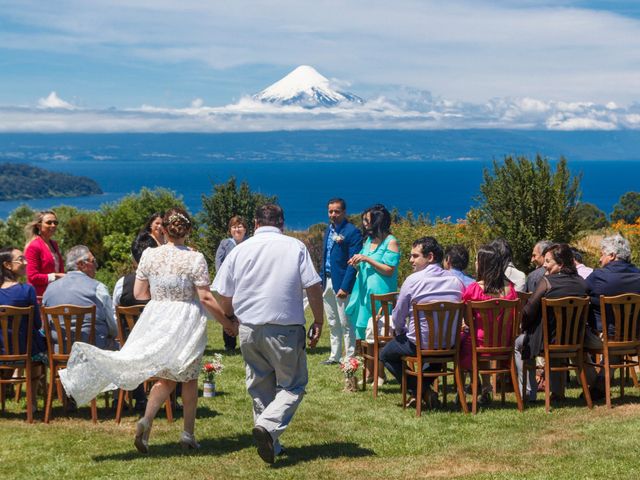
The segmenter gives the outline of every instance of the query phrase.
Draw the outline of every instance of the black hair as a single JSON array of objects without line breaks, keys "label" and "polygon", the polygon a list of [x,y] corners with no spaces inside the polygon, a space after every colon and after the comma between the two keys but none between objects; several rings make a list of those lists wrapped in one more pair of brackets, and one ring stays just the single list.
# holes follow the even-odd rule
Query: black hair
[{"label": "black hair", "polygon": [[0,249],[0,286],[7,280],[15,281],[16,278],[12,271],[5,269],[4,264],[6,262],[11,262],[13,259],[12,252],[18,249],[15,247],[7,247]]},{"label": "black hair", "polygon": [[579,263],[583,263],[583,252],[574,247],[571,247],[571,250],[575,260],[576,261]]},{"label": "black hair", "polygon": [[500,237],[493,240],[486,246],[489,248],[493,248],[498,256],[501,258],[503,264],[502,268],[504,272],[512,261],[512,250],[509,244],[506,239]]},{"label": "black hair", "polygon": [[346,211],[346,203],[344,199],[337,197],[336,198],[332,198],[327,202],[327,206],[333,203],[340,203],[343,211]]},{"label": "black hair", "polygon": [[434,261],[436,263],[441,263],[444,255],[442,247],[440,245],[434,237],[426,236],[417,239],[413,243],[413,248],[420,246],[422,255],[426,258],[429,253],[433,253]]},{"label": "black hair", "polygon": [[462,271],[468,267],[469,261],[469,253],[466,247],[460,244],[457,244],[446,247],[444,254],[452,268]]},{"label": "black hair", "polygon": [[146,221],[145,225],[141,231],[141,233],[144,232],[151,233],[151,226],[154,221],[159,217],[162,221],[164,217],[164,212],[155,212],[149,216]]},{"label": "black hair", "polygon": [[506,280],[504,264],[504,259],[499,251],[490,244],[479,247],[477,254],[477,282],[483,281],[484,287],[484,292],[488,294],[502,294]]},{"label": "black hair", "polygon": [[258,226],[273,226],[282,229],[284,225],[284,214],[283,210],[279,205],[273,204],[267,204],[256,207],[255,218]]},{"label": "black hair", "polygon": [[131,245],[131,253],[133,258],[136,263],[139,263],[143,252],[148,248],[154,248],[158,246],[156,241],[149,232],[142,232],[135,238]]},{"label": "black hair", "polygon": [[560,272],[567,274],[577,274],[577,270],[574,261],[574,255],[570,246],[565,243],[556,243],[548,246],[541,254],[545,255],[550,252],[555,262],[561,266]]},{"label": "black hair", "polygon": [[363,224],[363,235],[366,237],[384,239],[390,233],[391,219],[391,215],[384,205],[380,204],[375,204],[367,209],[361,214],[363,219],[367,213],[370,215],[369,229],[365,229]]}]

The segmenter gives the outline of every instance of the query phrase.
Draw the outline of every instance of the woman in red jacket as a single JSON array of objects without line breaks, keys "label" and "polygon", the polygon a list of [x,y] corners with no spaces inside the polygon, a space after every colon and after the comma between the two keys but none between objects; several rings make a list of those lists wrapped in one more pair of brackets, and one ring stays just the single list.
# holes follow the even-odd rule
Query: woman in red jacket
[{"label": "woman in red jacket", "polygon": [[27,261],[27,282],[34,286],[38,296],[42,296],[49,283],[64,276],[64,262],[58,246],[52,238],[57,229],[58,221],[56,214],[52,211],[42,211],[37,213],[34,220],[25,227],[27,241],[24,254]]}]

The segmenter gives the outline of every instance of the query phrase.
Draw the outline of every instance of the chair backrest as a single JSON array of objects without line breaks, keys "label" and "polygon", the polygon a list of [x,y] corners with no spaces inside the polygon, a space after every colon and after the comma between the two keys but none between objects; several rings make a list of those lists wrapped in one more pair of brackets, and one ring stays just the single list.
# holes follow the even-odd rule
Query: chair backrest
[{"label": "chair backrest", "polygon": [[[24,361],[31,357],[33,321],[34,315],[34,306],[22,307],[17,307],[0,305],[0,360],[7,362],[16,361]],[[26,344],[21,349],[20,340],[20,336],[21,326],[26,323],[26,328],[21,330],[26,333]]]},{"label": "chair backrest", "polygon": [[[460,332],[465,306],[463,302],[438,301],[420,304],[413,303],[413,318],[416,335],[416,353],[419,359],[422,355],[455,356],[459,350]],[[426,323],[427,332],[424,331],[423,323]],[[426,337],[426,342],[423,342],[423,337]]]},{"label": "chair backrest", "polygon": [[116,306],[116,312],[118,331],[118,340],[121,346],[123,346],[141,314],[144,308],[144,305],[137,305],[133,306]]},{"label": "chair backrest", "polygon": [[[614,342],[628,342],[631,344],[640,344],[639,322],[640,310],[640,294],[627,293],[615,296],[600,296],[600,308],[603,332],[603,342],[606,344]],[[606,333],[610,324],[614,325],[614,332],[613,336],[607,336]]]},{"label": "chair backrest", "polygon": [[[487,354],[500,354],[507,353],[513,349],[518,326],[520,299],[509,300],[497,298],[483,301],[468,301],[466,307],[466,320],[470,329],[472,349]],[[481,327],[483,331],[483,346],[477,345],[478,331]]]},{"label": "chair backrest", "polygon": [[42,309],[46,336],[49,355],[55,354],[69,355],[74,341],[83,341],[82,330],[83,325],[88,318],[89,329],[87,341],[91,344],[95,344],[96,310],[96,306],[57,305],[59,306],[43,306]]},{"label": "chair backrest", "polygon": [[[544,346],[549,346],[556,350],[577,351],[582,348],[590,301],[588,297],[570,297],[552,298],[542,298],[542,314],[543,336]],[[553,321],[555,327],[551,326]]]},{"label": "chair backrest", "polygon": [[[388,340],[392,338],[391,331],[391,313],[396,304],[397,300],[398,292],[393,292],[385,294],[371,294],[370,296],[373,325],[374,343],[376,344],[380,341]],[[381,333],[378,328],[378,323],[381,319],[383,323]]]},{"label": "chair backrest", "polygon": [[532,295],[532,293],[530,292],[517,292],[518,299],[520,302],[520,308],[522,309],[526,304]]}]

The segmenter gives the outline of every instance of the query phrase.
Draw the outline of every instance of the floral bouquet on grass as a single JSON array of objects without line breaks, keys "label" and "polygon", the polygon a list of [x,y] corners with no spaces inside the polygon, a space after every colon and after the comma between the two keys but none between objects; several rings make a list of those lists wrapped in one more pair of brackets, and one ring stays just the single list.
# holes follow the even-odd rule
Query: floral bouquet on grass
[{"label": "floral bouquet on grass", "polygon": [[344,392],[357,392],[357,380],[355,376],[356,373],[362,364],[364,360],[360,357],[349,357],[342,360],[340,364],[340,368],[344,375],[345,379],[345,383]]},{"label": "floral bouquet on grass", "polygon": [[224,369],[224,365],[222,362],[222,354],[216,353],[211,361],[205,361],[202,367],[202,371],[204,376],[204,381],[207,383],[215,383],[215,379],[217,375],[221,373]]}]

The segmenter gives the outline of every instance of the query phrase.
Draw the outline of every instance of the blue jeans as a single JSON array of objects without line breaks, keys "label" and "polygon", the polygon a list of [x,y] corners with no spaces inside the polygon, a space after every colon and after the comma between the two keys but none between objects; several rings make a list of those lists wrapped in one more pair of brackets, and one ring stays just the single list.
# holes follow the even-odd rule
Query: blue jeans
[{"label": "blue jeans", "polygon": [[[396,379],[400,384],[402,379],[402,362],[401,358],[404,356],[414,356],[416,353],[416,347],[414,343],[409,340],[405,334],[398,335],[384,347],[380,353],[380,359],[388,370]],[[417,378],[412,376],[407,376],[407,390],[414,396],[418,397],[417,392]],[[443,365],[439,363],[427,364],[423,364],[423,372],[428,372],[442,371]],[[434,379],[433,377],[426,377],[423,382],[424,386],[430,387]]]}]

